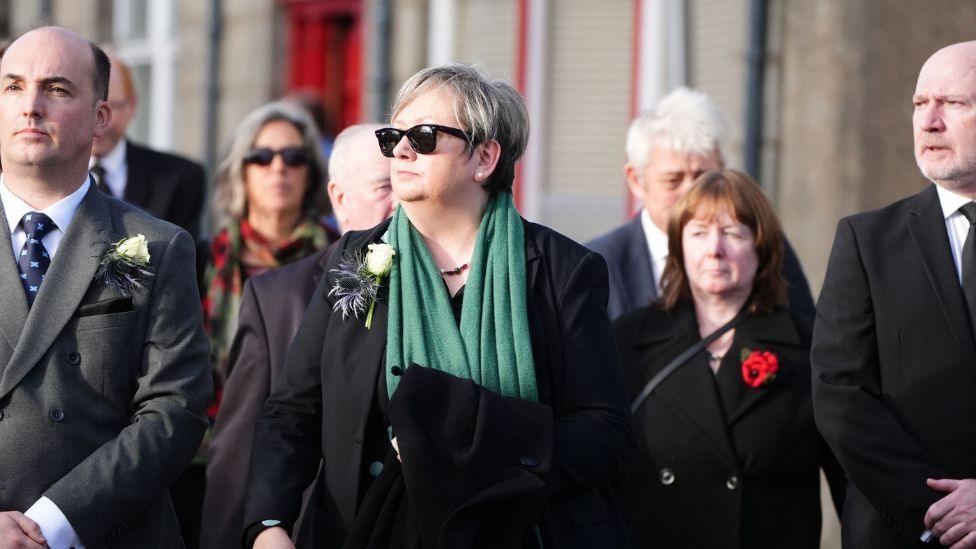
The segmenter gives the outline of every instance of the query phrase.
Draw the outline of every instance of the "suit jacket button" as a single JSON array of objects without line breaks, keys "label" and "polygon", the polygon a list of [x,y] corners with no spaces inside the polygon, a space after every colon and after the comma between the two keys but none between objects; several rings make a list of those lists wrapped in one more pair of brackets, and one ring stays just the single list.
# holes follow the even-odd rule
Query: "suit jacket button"
[{"label": "suit jacket button", "polygon": [[532,468],[538,467],[540,465],[540,461],[536,458],[531,456],[524,456],[520,458],[520,462],[523,466],[527,467]]},{"label": "suit jacket button", "polygon": [[382,472],[384,467],[383,463],[376,461],[372,461],[369,466],[369,473],[371,477],[375,478],[379,476]]},{"label": "suit jacket button", "polygon": [[66,358],[69,364],[74,365],[79,365],[81,358],[79,353],[75,351],[72,351],[67,354]]},{"label": "suit jacket button", "polygon": [[739,480],[737,476],[733,475],[728,477],[726,481],[725,485],[728,490],[733,491],[737,488],[739,484]]},{"label": "suit jacket button", "polygon": [[50,418],[55,422],[61,422],[64,418],[64,412],[60,409],[52,409],[50,413]]},{"label": "suit jacket button", "polygon": [[675,482],[676,478],[672,469],[670,468],[662,468],[659,473],[659,479],[662,485],[668,486]]}]

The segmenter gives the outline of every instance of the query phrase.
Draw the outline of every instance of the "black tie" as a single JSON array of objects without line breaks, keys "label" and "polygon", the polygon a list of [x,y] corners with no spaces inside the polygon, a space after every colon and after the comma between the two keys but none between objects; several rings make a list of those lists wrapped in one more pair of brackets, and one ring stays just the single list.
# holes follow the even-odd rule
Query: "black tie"
[{"label": "black tie", "polygon": [[963,245],[961,264],[962,278],[962,286],[966,299],[971,321],[976,327],[976,202],[970,202],[958,209],[966,217],[970,224],[966,239]]},{"label": "black tie", "polygon": [[105,178],[106,173],[104,167],[99,163],[97,163],[90,168],[90,172],[94,178],[98,189],[109,196],[113,196],[113,194],[106,183]]}]

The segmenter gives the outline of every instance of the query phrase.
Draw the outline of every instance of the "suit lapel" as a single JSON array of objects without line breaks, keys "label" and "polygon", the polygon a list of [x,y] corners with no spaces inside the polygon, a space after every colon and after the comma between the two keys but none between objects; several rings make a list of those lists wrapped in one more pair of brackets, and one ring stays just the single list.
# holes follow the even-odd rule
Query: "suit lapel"
[{"label": "suit lapel", "polygon": [[630,305],[630,310],[647,305],[657,296],[652,269],[652,261],[648,247],[648,243],[644,232],[640,214],[627,224],[627,241],[625,245],[626,256],[625,264],[621,266],[620,274]]},{"label": "suit lapel", "polygon": [[[698,354],[687,361],[657,387],[655,393],[666,402],[690,424],[700,431],[709,443],[709,448],[724,462],[735,471],[739,466],[732,445],[714,381],[708,368],[701,363],[702,355]],[[641,369],[646,383],[666,365],[657,360],[661,351],[669,351],[668,356],[676,356],[699,340],[693,307],[687,306],[674,311],[675,327],[670,333],[662,333],[659,328],[645,326],[639,331],[646,336],[638,341],[638,346],[645,348],[637,352],[647,361]],[[663,344],[665,340],[678,341],[677,348],[664,349],[661,345],[646,346],[653,341],[646,338],[652,338]]]},{"label": "suit lapel", "polygon": [[6,223],[6,216],[1,202],[0,204],[0,233],[3,233],[0,237],[0,300],[4,305],[5,310],[0,317],[0,330],[12,349],[16,348],[26,321],[28,313],[27,301],[23,285],[20,279],[20,272],[13,255],[11,236]]},{"label": "suit lapel", "polygon": [[76,310],[91,284],[99,264],[100,257],[110,244],[111,222],[108,200],[92,185],[79,206],[53,260],[33,306],[26,316],[26,322],[13,354],[0,380],[0,398],[4,397],[43,357]]},{"label": "suit lapel", "polygon": [[[784,360],[782,356],[773,349],[778,343],[797,346],[801,344],[799,335],[792,320],[784,310],[769,316],[751,317],[736,329],[735,339],[741,342],[741,348],[774,352],[779,358],[779,369],[774,379],[760,387],[748,388],[736,407],[727,418],[728,425],[732,425],[765,397],[783,385],[784,381],[795,372],[795,366]],[[735,366],[741,366],[738,361]]]},{"label": "suit lapel", "polygon": [[965,305],[966,301],[958,279],[945,225],[945,221],[935,186],[933,185],[914,198],[908,221],[908,227],[915,249],[919,256],[929,281],[933,288],[954,338],[965,357],[965,361],[976,371],[976,345]]}]

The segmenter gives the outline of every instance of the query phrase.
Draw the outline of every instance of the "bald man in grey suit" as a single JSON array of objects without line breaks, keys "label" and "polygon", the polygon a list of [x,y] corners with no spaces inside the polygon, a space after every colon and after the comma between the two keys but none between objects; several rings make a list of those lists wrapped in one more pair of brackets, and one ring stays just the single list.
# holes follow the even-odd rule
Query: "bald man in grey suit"
[{"label": "bald man in grey suit", "polygon": [[[180,529],[166,488],[194,456],[206,426],[203,411],[212,389],[207,365],[209,351],[194,279],[194,247],[187,232],[98,191],[86,174],[93,138],[104,130],[112,115],[106,99],[109,63],[103,52],[72,32],[47,26],[25,34],[10,46],[0,63],[0,156],[4,169],[0,182],[0,219],[7,222],[0,234],[0,418],[0,547],[181,547]],[[101,278],[99,272],[123,273],[129,277]],[[117,244],[134,236],[132,248],[120,249]],[[132,267],[119,263],[122,251]]]}]

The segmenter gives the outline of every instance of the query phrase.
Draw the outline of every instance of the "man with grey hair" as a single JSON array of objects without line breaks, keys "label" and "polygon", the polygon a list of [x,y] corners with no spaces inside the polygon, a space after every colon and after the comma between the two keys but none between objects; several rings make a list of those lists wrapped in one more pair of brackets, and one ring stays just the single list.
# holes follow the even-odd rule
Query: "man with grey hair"
[{"label": "man with grey hair", "polygon": [[[610,274],[610,294],[608,309],[611,320],[650,303],[660,295],[661,276],[668,256],[667,228],[672,208],[701,174],[724,167],[721,145],[727,131],[727,123],[717,106],[705,94],[681,86],[659,101],[652,109],[633,120],[628,130],[626,145],[627,160],[624,171],[630,192],[640,201],[643,208],[631,221],[588,243],[589,248],[601,254],[607,262]],[[789,308],[800,317],[813,321],[814,305],[808,284],[793,250],[787,242],[783,273],[788,285]]]},{"label": "man with grey hair", "polygon": [[[241,546],[240,533],[243,527],[244,495],[250,463],[251,439],[255,422],[272,383],[280,372],[288,347],[302,320],[304,311],[326,266],[334,245],[297,262],[249,279],[245,282],[236,333],[232,341],[228,361],[228,375],[215,425],[207,467],[207,487],[204,501],[201,546],[206,549],[236,549]],[[382,155],[377,146],[374,131],[382,127],[377,124],[361,124],[347,127],[335,139],[328,169],[330,180],[327,187],[333,210],[342,232],[371,228],[391,215],[396,205],[390,180],[390,159]],[[300,519],[294,531],[299,532]]]},{"label": "man with grey hair", "polygon": [[811,350],[814,413],[819,428],[850,478],[842,522],[843,547],[890,549],[919,547],[920,541],[957,548],[976,548],[976,232],[976,70],[976,41],[951,45],[934,53],[921,67],[913,99],[914,156],[927,184],[923,191],[880,209],[844,218],[838,224],[817,311]]}]

